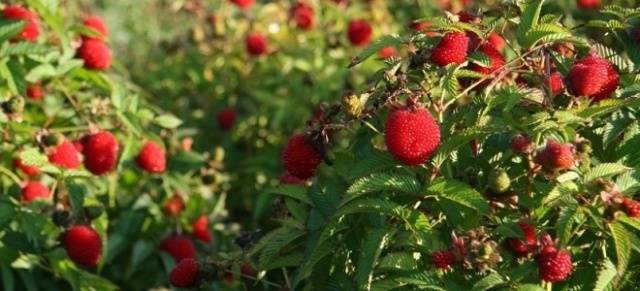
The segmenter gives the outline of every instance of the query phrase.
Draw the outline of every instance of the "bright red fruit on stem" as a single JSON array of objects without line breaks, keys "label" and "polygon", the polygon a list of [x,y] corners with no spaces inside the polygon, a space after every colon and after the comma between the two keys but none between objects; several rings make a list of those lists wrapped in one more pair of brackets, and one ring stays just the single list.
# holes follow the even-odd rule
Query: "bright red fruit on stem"
[{"label": "bright red fruit on stem", "polygon": [[313,177],[318,166],[322,161],[322,157],[315,147],[311,144],[303,134],[294,134],[289,140],[282,154],[282,159],[286,170],[292,175],[301,179],[307,179]]},{"label": "bright red fruit on stem", "polygon": [[177,216],[184,210],[185,206],[183,198],[180,195],[176,194],[166,201],[163,208],[164,208],[164,212],[166,215],[174,217]]},{"label": "bright red fruit on stem", "polygon": [[230,107],[224,109],[218,113],[217,118],[218,125],[222,130],[226,131],[230,130],[233,126],[235,122],[236,116],[236,112],[234,108]]},{"label": "bright red fruit on stem", "polygon": [[470,41],[469,37],[465,33],[459,32],[451,32],[444,35],[438,44],[433,49],[431,53],[431,61],[438,66],[445,66],[451,64],[460,64],[466,61],[466,59],[469,47]]},{"label": "bright red fruit on stem", "polygon": [[519,226],[522,231],[524,235],[524,239],[523,240],[516,238],[508,238],[507,241],[509,246],[514,253],[519,256],[525,256],[534,251],[537,245],[537,238],[535,230],[530,224],[524,223],[520,223]]},{"label": "bright red fruit on stem", "polygon": [[440,131],[439,126],[431,114],[425,108],[415,109],[398,109],[391,113],[385,124],[385,142],[389,151],[397,160],[406,165],[413,166],[424,163],[433,153],[437,148],[440,143]]},{"label": "bright red fruit on stem", "polygon": [[30,177],[32,177],[36,176],[40,174],[40,169],[34,166],[31,166],[24,164],[20,158],[15,158],[14,161],[14,166],[18,169],[19,169],[25,174]]},{"label": "bright red fruit on stem", "polygon": [[570,253],[565,250],[558,250],[553,246],[544,246],[537,260],[540,279],[545,281],[554,283],[563,281],[569,277],[573,270],[572,262]]},{"label": "bright red fruit on stem", "polygon": [[212,236],[209,229],[209,221],[207,216],[205,215],[201,215],[195,220],[194,221],[192,225],[193,229],[193,236],[202,241],[208,243],[212,241]]},{"label": "bright red fruit on stem", "polygon": [[540,164],[546,169],[552,171],[562,170],[566,170],[571,169],[574,165],[574,146],[570,144],[561,144],[553,140],[549,140],[545,148],[536,155],[535,159],[536,163]]},{"label": "bright red fruit on stem", "polygon": [[349,22],[347,32],[348,38],[353,45],[360,47],[367,45],[371,39],[373,30],[370,24],[366,20],[362,19],[356,19],[358,20],[353,20]]},{"label": "bright red fruit on stem", "polygon": [[568,78],[573,93],[578,96],[587,96],[595,102],[609,98],[612,93],[616,90],[619,84],[619,75],[614,66],[607,60],[595,54],[590,54],[576,62],[570,70],[568,74]]},{"label": "bright red fruit on stem", "polygon": [[164,150],[157,144],[151,141],[147,141],[143,146],[138,155],[136,160],[138,165],[144,170],[151,173],[163,173],[166,169],[166,159]]},{"label": "bright red fruit on stem", "polygon": [[46,199],[50,198],[51,194],[50,189],[46,186],[40,182],[36,181],[28,181],[23,187],[21,192],[22,196],[22,201],[25,203],[30,203],[37,199]]},{"label": "bright red fruit on stem", "polygon": [[64,235],[63,240],[63,244],[70,259],[79,264],[88,267],[95,267],[98,263],[102,253],[102,241],[100,236],[92,227],[85,225],[76,225],[69,228]]},{"label": "bright red fruit on stem", "polygon": [[111,67],[112,61],[112,54],[110,49],[102,40],[85,38],[82,42],[81,46],[77,50],[77,56],[84,61],[84,67],[88,69],[97,70],[105,70]]},{"label": "bright red fruit on stem", "polygon": [[297,27],[304,30],[308,30],[312,29],[315,23],[315,16],[314,11],[312,7],[302,2],[298,2],[292,6],[290,12],[291,16]]},{"label": "bright red fruit on stem", "polygon": [[435,267],[439,269],[448,269],[452,267],[455,263],[455,257],[453,253],[451,251],[447,250],[440,250],[433,252],[431,255],[431,261],[434,266]]},{"label": "bright red fruit on stem", "polygon": [[44,96],[44,93],[40,84],[36,83],[34,84],[30,84],[27,88],[27,97],[28,97],[33,100],[42,100]]},{"label": "bright red fruit on stem", "polygon": [[199,271],[199,266],[196,260],[192,258],[185,258],[178,263],[172,270],[169,275],[170,282],[173,286],[177,287],[186,288],[195,286],[197,279]]},{"label": "bright red fruit on stem", "polygon": [[253,56],[259,56],[265,54],[267,51],[267,39],[260,33],[255,32],[248,35],[245,40],[246,49],[249,54]]},{"label": "bright red fruit on stem", "polygon": [[99,40],[104,41],[109,35],[108,29],[104,22],[102,18],[96,15],[92,15],[84,18],[83,21],[84,25],[95,33],[95,35],[83,35],[83,37],[91,39],[95,39]]},{"label": "bright red fruit on stem", "polygon": [[231,0],[231,2],[241,9],[246,9],[253,5],[255,1],[256,0]]},{"label": "bright red fruit on stem", "polygon": [[64,140],[63,142],[53,148],[50,152],[48,156],[50,162],[55,165],[69,169],[75,169],[79,167],[81,163],[80,158],[80,154],[77,150],[75,146],[68,140]]},{"label": "bright red fruit on stem", "polygon": [[115,137],[109,131],[101,131],[83,138],[83,145],[84,165],[90,172],[96,175],[102,175],[111,171],[117,163],[119,145]]}]

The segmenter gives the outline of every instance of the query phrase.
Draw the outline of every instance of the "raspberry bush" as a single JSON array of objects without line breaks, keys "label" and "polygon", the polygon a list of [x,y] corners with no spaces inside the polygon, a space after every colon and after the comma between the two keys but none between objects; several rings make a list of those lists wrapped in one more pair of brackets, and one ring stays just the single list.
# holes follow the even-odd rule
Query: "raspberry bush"
[{"label": "raspberry bush", "polygon": [[0,280],[3,290],[145,290],[163,288],[225,290],[635,290],[639,275],[638,236],[640,229],[640,132],[638,125],[640,102],[640,12],[635,1],[499,1],[441,0],[426,1],[338,0],[263,1],[245,0],[113,1],[62,1],[28,0],[0,4],[0,190]]}]

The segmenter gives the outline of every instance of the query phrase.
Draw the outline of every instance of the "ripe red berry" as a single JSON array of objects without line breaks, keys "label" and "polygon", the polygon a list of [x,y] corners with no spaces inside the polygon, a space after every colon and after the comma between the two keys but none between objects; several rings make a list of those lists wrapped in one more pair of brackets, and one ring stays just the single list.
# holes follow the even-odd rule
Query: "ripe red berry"
[{"label": "ripe red berry", "polygon": [[301,179],[291,174],[287,171],[286,171],[281,175],[280,180],[280,184],[283,185],[304,185],[308,184],[306,179]]},{"label": "ripe red berry", "polygon": [[36,176],[40,174],[40,169],[36,167],[23,164],[21,159],[19,158],[15,158],[14,161],[14,166],[25,174],[30,177],[32,177]]},{"label": "ripe red berry", "polygon": [[76,225],[69,228],[64,235],[63,240],[63,244],[70,259],[79,264],[88,267],[94,267],[97,265],[102,253],[102,243],[101,238],[95,230],[89,226],[83,225]]},{"label": "ripe red berry", "polygon": [[315,16],[314,11],[312,7],[304,3],[298,2],[292,6],[290,11],[292,19],[293,19],[297,27],[304,30],[309,30],[313,28],[315,21]]},{"label": "ripe red berry", "polygon": [[347,32],[348,38],[352,44],[359,47],[367,45],[370,41],[372,36],[372,32],[373,30],[370,24],[366,20],[362,19],[356,19],[358,20],[353,20],[349,22]]},{"label": "ripe red berry", "polygon": [[640,202],[630,198],[627,197],[623,198],[623,199],[621,204],[623,209],[627,216],[635,218],[640,218]]},{"label": "ripe red berry", "polygon": [[39,24],[39,18],[37,14],[19,5],[8,5],[3,9],[2,13],[4,19],[16,21],[21,20],[26,22],[26,23],[21,32],[12,40],[24,40],[32,42],[36,41],[40,31]]},{"label": "ripe red berry", "polygon": [[255,277],[256,273],[256,270],[248,263],[243,263],[241,266],[241,273],[244,275],[252,277]]},{"label": "ripe red berry", "polygon": [[151,141],[147,141],[143,146],[138,155],[136,161],[139,166],[144,170],[151,173],[161,173],[165,171],[166,167],[166,159],[164,150],[157,144]]},{"label": "ripe red berry", "polygon": [[547,170],[551,171],[562,170],[567,170],[572,168],[574,164],[574,149],[573,145],[569,144],[562,144],[558,143],[553,140],[549,140],[545,148],[537,154],[535,158],[535,162],[543,166]]},{"label": "ripe red berry", "polygon": [[107,173],[113,169],[116,165],[119,146],[117,141],[111,133],[107,131],[102,131],[88,136],[83,139],[83,147],[82,147],[84,158],[84,164],[87,169],[88,170],[95,175],[102,175]]},{"label": "ripe red berry", "polygon": [[561,93],[564,89],[564,82],[562,74],[557,71],[552,73],[546,83],[549,87],[551,91],[554,96]]},{"label": "ripe red berry", "polygon": [[619,84],[619,76],[613,65],[603,58],[595,54],[591,54],[576,62],[571,69],[568,75],[573,93],[579,96],[587,96],[595,102],[609,98],[611,94],[616,90]]},{"label": "ripe red berry", "polygon": [[199,267],[197,261],[192,258],[187,258],[180,261],[169,274],[170,283],[174,286],[183,288],[194,287],[196,284],[199,271]]},{"label": "ripe red berry", "polygon": [[105,41],[109,34],[108,29],[104,23],[103,19],[96,15],[91,15],[83,18],[83,23],[86,28],[93,30],[94,35],[83,35],[84,38],[93,39]]},{"label": "ripe red berry", "polygon": [[246,9],[253,5],[255,1],[256,0],[231,0],[231,2],[241,9]]},{"label": "ripe red berry", "polygon": [[451,251],[447,250],[440,250],[433,252],[431,255],[431,261],[434,266],[435,267],[439,269],[448,269],[452,267],[455,263],[455,257],[453,253]]},{"label": "ripe red berry", "polygon": [[184,210],[185,206],[183,198],[179,195],[175,194],[177,195],[173,195],[170,199],[166,201],[163,208],[164,208],[164,212],[166,215],[174,217],[177,216]]},{"label": "ripe red berry", "polygon": [[524,235],[524,240],[516,238],[509,238],[507,241],[511,249],[516,255],[521,256],[525,256],[532,252],[536,247],[537,241],[535,229],[530,224],[524,223],[520,223],[519,226],[522,231]]},{"label": "ripe red berry", "polygon": [[385,142],[388,149],[393,156],[402,163],[410,166],[422,164],[430,157],[437,148],[440,143],[440,131],[439,126],[431,114],[425,108],[415,109],[398,109],[391,113],[385,124]]},{"label": "ripe red berry", "polygon": [[460,64],[465,62],[470,41],[468,36],[464,33],[460,32],[454,32],[450,33],[447,33],[433,49],[431,55],[431,61],[438,66],[445,66],[451,64]]},{"label": "ripe red berry", "polygon": [[485,43],[478,49],[488,57],[490,61],[490,66],[486,67],[476,64],[475,63],[471,65],[471,70],[484,74],[490,74],[495,72],[501,69],[505,64],[505,60],[503,55],[490,43]]},{"label": "ripe red berry", "polygon": [[488,37],[487,40],[495,49],[501,52],[503,51],[506,45],[506,43],[503,37],[499,34],[495,32],[491,32]]},{"label": "ripe red berry", "polygon": [[112,61],[112,54],[110,48],[103,42],[101,40],[84,38],[81,45],[77,50],[77,54],[84,62],[84,67],[88,69],[97,70],[105,70],[111,67]]},{"label": "ripe red berry", "polygon": [[28,97],[33,100],[42,100],[44,96],[44,93],[40,84],[36,83],[32,84],[29,84],[26,91]]},{"label": "ripe red berry", "polygon": [[533,145],[531,139],[526,135],[519,134],[514,136],[513,136],[511,140],[511,147],[513,151],[519,154],[528,154],[532,152],[533,150]]},{"label": "ripe red berry", "polygon": [[303,134],[294,134],[289,140],[282,154],[282,157],[285,169],[294,176],[303,179],[307,179],[313,177],[318,166],[322,161],[322,157],[318,151],[307,139]]},{"label": "ripe red berry", "polygon": [[72,143],[68,140],[64,140],[64,141],[52,149],[48,156],[49,161],[53,164],[62,167],[69,169],[75,169],[79,167],[81,163],[80,160],[79,153]]},{"label": "ripe red berry", "polygon": [[474,22],[476,19],[480,19],[477,16],[470,12],[465,10],[458,12],[457,15],[459,17],[459,21],[461,22],[468,23]]},{"label": "ripe red berry", "polygon": [[537,260],[540,280],[541,279],[548,282],[559,282],[563,281],[571,275],[572,271],[572,262],[570,253],[565,250],[558,251],[554,246],[544,246]]},{"label": "ripe red berry", "polygon": [[267,39],[260,33],[255,32],[248,35],[245,40],[246,49],[249,54],[253,56],[259,56],[265,54],[267,51],[267,45],[268,47]]},{"label": "ripe red berry", "polygon": [[22,201],[25,203],[30,203],[37,199],[48,199],[51,195],[49,188],[40,182],[34,181],[28,181],[23,187],[21,192],[22,196]]},{"label": "ripe red berry", "polygon": [[202,241],[208,243],[212,241],[212,236],[209,230],[209,224],[208,217],[204,215],[201,215],[194,221],[192,225],[193,229],[193,236]]},{"label": "ripe red berry", "polygon": [[601,4],[601,0],[577,0],[577,5],[580,9],[587,10],[597,9],[600,8]]},{"label": "ripe red berry", "polygon": [[219,126],[222,130],[226,131],[230,130],[233,126],[235,122],[236,116],[236,112],[234,108],[230,107],[228,107],[219,112],[217,116],[217,121]]},{"label": "ripe red berry", "polygon": [[378,53],[379,56],[384,59],[388,59],[397,56],[398,53],[395,47],[391,46],[387,46],[379,50]]},{"label": "ripe red berry", "polygon": [[170,254],[174,258],[176,262],[180,262],[182,259],[189,258],[196,258],[196,250],[194,246],[192,241],[188,238],[183,236],[176,236],[178,235],[168,237],[163,240],[160,245],[160,249]]}]

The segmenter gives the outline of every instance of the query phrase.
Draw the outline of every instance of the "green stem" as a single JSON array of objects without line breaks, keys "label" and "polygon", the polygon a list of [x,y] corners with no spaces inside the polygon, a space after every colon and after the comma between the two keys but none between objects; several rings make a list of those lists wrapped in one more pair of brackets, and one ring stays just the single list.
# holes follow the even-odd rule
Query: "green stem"
[{"label": "green stem", "polygon": [[2,173],[4,174],[13,180],[16,184],[20,185],[22,181],[21,180],[20,178],[8,169],[4,167],[0,166],[0,173]]}]

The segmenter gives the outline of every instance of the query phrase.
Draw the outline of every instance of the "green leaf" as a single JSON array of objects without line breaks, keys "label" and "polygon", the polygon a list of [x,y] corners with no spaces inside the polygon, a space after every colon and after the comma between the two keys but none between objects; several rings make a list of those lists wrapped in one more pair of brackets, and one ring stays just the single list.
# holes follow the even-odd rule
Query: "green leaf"
[{"label": "green leaf", "polygon": [[293,185],[282,185],[267,191],[267,194],[273,194],[280,195],[295,199],[306,203],[312,205],[311,201],[308,195],[308,188],[303,186]]},{"label": "green leaf", "polygon": [[559,239],[560,246],[563,246],[567,244],[574,232],[572,227],[576,219],[575,217],[577,214],[577,207],[566,207],[568,208],[563,208],[560,212],[558,219],[556,223],[556,235]]},{"label": "green leaf", "polygon": [[437,194],[438,199],[446,199],[484,214],[490,212],[489,206],[485,198],[479,193],[468,185],[455,180],[450,180],[438,179],[431,184],[426,190],[427,192]]},{"label": "green leaf", "polygon": [[484,291],[506,283],[504,279],[500,274],[496,273],[492,273],[490,274],[474,284],[472,291]]},{"label": "green leaf", "polygon": [[0,28],[0,43],[2,43],[6,41],[21,32],[24,27],[27,23],[24,21],[2,21]]},{"label": "green leaf", "polygon": [[351,61],[348,67],[350,68],[355,66],[361,63],[367,59],[371,56],[375,54],[381,49],[388,46],[396,46],[400,45],[406,41],[406,39],[397,35],[386,35],[371,44],[367,47],[357,56]]},{"label": "green leaf", "polygon": [[270,270],[265,267],[273,263],[273,260],[278,258],[282,253],[283,249],[291,243],[301,237],[306,233],[301,230],[288,227],[282,227],[270,233],[268,239],[261,248],[259,259],[259,265],[261,269]]},{"label": "green leaf", "polygon": [[518,42],[521,46],[526,47],[528,43],[527,40],[527,35],[532,28],[538,24],[539,19],[544,0],[534,0],[524,5],[523,12],[520,23],[516,33]]},{"label": "green leaf", "polygon": [[533,284],[521,284],[523,285],[518,285],[517,291],[544,291],[546,290],[539,285]]},{"label": "green leaf", "polygon": [[166,113],[158,116],[153,120],[154,123],[162,127],[170,129],[174,129],[178,127],[182,124],[182,121],[178,118],[171,114]]},{"label": "green leaf", "polygon": [[594,291],[604,291],[609,290],[610,284],[617,275],[617,271],[615,266],[609,259],[605,258],[602,262],[600,267],[597,273],[597,280],[595,283]]},{"label": "green leaf", "polygon": [[615,222],[608,224],[614,242],[616,255],[617,268],[618,274],[625,274],[631,255],[632,248],[630,238],[633,234],[628,232],[624,226],[618,222]]},{"label": "green leaf", "polygon": [[413,177],[408,175],[398,174],[378,173],[359,179],[348,188],[346,195],[340,205],[344,205],[352,200],[368,193],[375,192],[386,191],[398,193],[405,193],[415,195],[421,195],[421,184]]},{"label": "green leaf", "polygon": [[584,179],[585,183],[591,182],[599,178],[609,177],[627,172],[632,169],[624,165],[617,163],[604,163],[596,166],[592,168],[584,175]]},{"label": "green leaf", "polygon": [[69,191],[69,196],[72,208],[73,214],[74,212],[75,217],[80,217],[79,216],[83,210],[84,203],[84,199],[88,192],[86,186],[72,182],[68,182],[66,185]]},{"label": "green leaf", "polygon": [[373,277],[372,278],[374,268],[382,251],[389,241],[390,236],[388,228],[372,229],[367,235],[363,245],[359,252],[359,258],[356,267],[356,272],[354,276],[354,280],[359,287],[366,283],[368,287],[370,287]]},{"label": "green leaf", "polygon": [[382,259],[380,263],[379,268],[389,270],[402,270],[406,271],[411,270],[416,270],[418,267],[417,261],[413,253],[403,252],[393,252],[388,254]]},{"label": "green leaf", "polygon": [[414,210],[408,207],[405,207],[390,201],[378,199],[363,198],[361,199],[357,199],[338,209],[334,215],[335,218],[340,218],[341,216],[359,213],[369,213],[390,215],[399,219],[405,223],[406,228],[416,232],[429,230],[431,225],[427,217],[422,212]]},{"label": "green leaf", "polygon": [[45,54],[51,50],[51,48],[40,44],[30,42],[26,42],[22,41],[24,42],[19,42],[10,44],[6,43],[0,49],[0,58],[11,56],[19,56],[41,54]]}]

